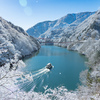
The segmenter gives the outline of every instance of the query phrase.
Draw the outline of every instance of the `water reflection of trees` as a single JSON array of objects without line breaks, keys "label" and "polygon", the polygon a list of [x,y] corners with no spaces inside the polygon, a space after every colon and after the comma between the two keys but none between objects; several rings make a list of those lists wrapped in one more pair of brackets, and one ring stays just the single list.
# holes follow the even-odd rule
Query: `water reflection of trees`
[{"label": "water reflection of trees", "polygon": [[22,60],[24,61],[30,58],[37,56],[39,53],[39,49],[38,51],[32,52],[32,54],[28,56],[24,57],[23,58]]},{"label": "water reflection of trees", "polygon": [[58,51],[52,48],[48,49],[44,48],[42,48],[39,53],[39,56],[62,56],[67,54],[67,52]]}]

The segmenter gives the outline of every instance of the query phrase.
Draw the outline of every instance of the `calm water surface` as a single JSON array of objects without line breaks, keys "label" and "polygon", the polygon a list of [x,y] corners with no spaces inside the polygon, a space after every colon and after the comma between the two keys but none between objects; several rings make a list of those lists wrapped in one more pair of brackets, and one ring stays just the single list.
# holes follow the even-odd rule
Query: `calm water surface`
[{"label": "calm water surface", "polygon": [[[79,76],[80,72],[86,69],[86,65],[85,64],[86,58],[83,56],[77,53],[78,52],[69,51],[65,48],[58,47],[54,46],[42,46],[38,54],[30,58],[24,60],[26,67],[23,69],[21,70],[24,72],[29,73],[31,72],[33,76],[33,80],[34,81],[30,82],[29,81],[23,84],[24,88],[22,89],[24,90],[28,92],[28,91],[33,90],[37,92],[44,92],[44,87],[51,88],[53,89],[57,87],[64,86],[69,90],[75,90],[77,87],[79,83],[80,85]],[[45,70],[45,65],[46,67],[47,63],[51,63],[54,67],[51,71],[47,72],[49,71]]]}]

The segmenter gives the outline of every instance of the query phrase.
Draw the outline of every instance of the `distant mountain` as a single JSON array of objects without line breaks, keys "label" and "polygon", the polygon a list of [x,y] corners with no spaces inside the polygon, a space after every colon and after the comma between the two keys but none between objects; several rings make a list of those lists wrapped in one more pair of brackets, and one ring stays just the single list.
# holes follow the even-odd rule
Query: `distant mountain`
[{"label": "distant mountain", "polygon": [[96,12],[81,12],[83,13],[79,13],[73,14],[75,13],[71,14],[68,14],[65,16],[57,20],[53,21],[47,21],[39,23],[27,30],[27,33],[32,36],[36,37],[45,38],[49,37],[50,38],[59,37],[63,35],[67,35],[70,34],[68,35],[72,34],[69,32],[74,29],[76,29],[74,28],[87,18],[91,15],[95,13]]},{"label": "distant mountain", "polygon": [[43,21],[45,22],[41,22],[30,28],[26,31],[30,36],[39,37],[39,36],[50,28],[54,26],[57,21]]}]

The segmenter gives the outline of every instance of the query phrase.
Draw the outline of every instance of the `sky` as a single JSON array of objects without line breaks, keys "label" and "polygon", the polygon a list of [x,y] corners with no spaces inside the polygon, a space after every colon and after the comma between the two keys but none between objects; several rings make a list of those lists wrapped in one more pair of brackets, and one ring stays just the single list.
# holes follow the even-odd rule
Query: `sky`
[{"label": "sky", "polygon": [[12,22],[13,24],[21,27],[26,30],[31,27],[40,22],[45,21],[51,20],[52,21],[60,18],[68,14],[69,13],[76,13],[90,11],[90,12],[94,11],[98,11],[96,10],[100,9],[100,0],[0,0],[0,16],[8,21]]}]

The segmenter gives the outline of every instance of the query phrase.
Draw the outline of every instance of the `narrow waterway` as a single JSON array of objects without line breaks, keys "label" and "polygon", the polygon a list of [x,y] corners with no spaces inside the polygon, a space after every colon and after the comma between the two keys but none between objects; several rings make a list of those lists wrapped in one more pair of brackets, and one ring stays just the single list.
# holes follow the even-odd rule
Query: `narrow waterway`
[{"label": "narrow waterway", "polygon": [[[86,58],[78,53],[73,51],[69,51],[65,48],[58,47],[54,46],[42,46],[38,54],[30,58],[26,59],[24,59],[24,61],[26,65],[26,67],[22,69],[23,72],[27,74],[29,73],[33,73],[32,74],[33,81],[30,82],[30,81],[23,83],[25,84],[20,85],[20,88],[24,86],[23,90],[29,92],[27,91],[33,90],[37,92],[44,92],[45,88],[51,88],[53,89],[57,87],[64,86],[69,90],[73,90],[77,89],[78,84],[80,84],[79,78],[80,72],[86,69],[86,65],[85,64]],[[49,63],[50,63],[55,67],[50,71],[45,68],[45,66]]]}]

